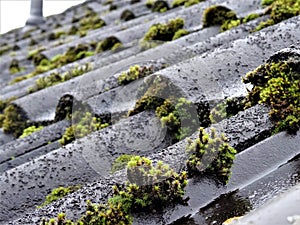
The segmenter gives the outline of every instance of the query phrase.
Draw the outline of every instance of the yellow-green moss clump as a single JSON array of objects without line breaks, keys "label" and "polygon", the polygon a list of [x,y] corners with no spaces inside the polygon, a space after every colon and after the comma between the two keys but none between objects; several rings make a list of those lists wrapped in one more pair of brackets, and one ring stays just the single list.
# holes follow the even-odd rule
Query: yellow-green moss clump
[{"label": "yellow-green moss clump", "polygon": [[70,186],[68,187],[60,187],[53,189],[49,195],[47,195],[45,201],[41,205],[36,208],[40,208],[45,206],[66,196],[69,194],[74,192],[80,189],[80,186]]},{"label": "yellow-green moss clump", "polygon": [[259,16],[260,18],[259,14],[253,13],[246,16],[246,17],[234,20],[226,20],[221,26],[221,31],[223,32],[232,28],[248,22],[258,18]]},{"label": "yellow-green moss clump", "polygon": [[87,72],[92,70],[92,68],[91,64],[87,63],[85,65],[78,67],[80,66],[77,66],[66,72],[62,74],[60,74],[56,72],[51,73],[50,75],[46,77],[42,77],[36,80],[35,85],[34,87],[29,88],[28,92],[31,93],[35,92],[42,89],[64,82],[81,75],[87,73]]},{"label": "yellow-green moss clump", "polygon": [[263,103],[268,105],[271,107],[270,114],[271,119],[276,123],[276,127],[275,132],[286,130],[293,133],[300,129],[300,80],[299,61],[287,60],[289,61],[284,61],[268,63],[262,65],[247,74],[244,79],[244,83],[250,83],[254,85],[253,89],[249,93],[247,97],[247,106],[249,107],[258,103]]},{"label": "yellow-green moss clump", "polygon": [[9,69],[10,74],[13,74],[21,72],[21,71],[24,69],[19,66],[19,61],[15,59],[14,58],[10,64]]},{"label": "yellow-green moss clump", "polygon": [[220,25],[220,26],[228,20],[237,20],[237,17],[235,12],[228,8],[224,6],[218,5],[214,5],[205,9],[203,16],[202,23],[203,21],[203,27],[207,27],[216,25]]},{"label": "yellow-green moss clump", "polygon": [[188,7],[199,3],[203,1],[206,1],[204,0],[173,0],[172,5],[173,8],[178,7],[184,5],[186,7]]},{"label": "yellow-green moss clump", "polygon": [[154,12],[158,12],[162,13],[167,11],[168,9],[169,11],[169,6],[167,2],[162,0],[157,0],[153,3],[152,7],[152,11]]},{"label": "yellow-green moss clump", "polygon": [[89,57],[94,55],[94,51],[89,51],[90,47],[88,45],[80,44],[74,47],[70,47],[63,55],[58,55],[49,60],[43,54],[39,52],[34,52],[27,58],[33,60],[34,63],[36,67],[34,71],[26,75],[19,77],[15,78],[14,80],[10,82],[11,84],[22,81],[23,80],[28,79],[37,75],[48,71],[57,68],[61,67],[66,64],[71,63],[84,58]]},{"label": "yellow-green moss clump", "polygon": [[15,137],[19,137],[23,132],[23,130],[29,126],[28,120],[27,119],[24,113],[21,109],[21,108],[16,105],[12,104],[8,104],[10,105],[7,105],[3,112],[3,114],[0,114],[0,127],[2,127],[4,132],[13,134]]},{"label": "yellow-green moss clump", "polygon": [[256,28],[254,31],[257,31],[269,26],[271,26],[289,18],[300,15],[300,1],[298,0],[273,0],[265,1],[266,0],[262,1],[263,6],[264,5],[269,5],[266,12],[268,14],[270,14],[270,18],[266,21],[261,22]]},{"label": "yellow-green moss clump", "polygon": [[34,126],[31,126],[23,130],[23,132],[21,136],[20,137],[20,138],[24,138],[30,135],[35,132],[42,130],[44,127],[42,126],[36,126],[38,127]]},{"label": "yellow-green moss clump", "polygon": [[199,137],[194,141],[188,140],[187,151],[189,157],[186,163],[189,174],[202,174],[206,173],[215,175],[223,182],[227,182],[231,173],[230,169],[232,166],[235,158],[236,150],[228,144],[228,140],[223,134],[217,137],[215,129],[211,129],[211,133],[209,134],[205,132],[203,127],[200,127],[199,132]]},{"label": "yellow-green moss clump", "polygon": [[53,224],[83,225],[87,224],[116,225],[131,225],[133,221],[131,213],[138,213],[142,211],[152,212],[154,210],[162,208],[168,204],[172,204],[184,202],[183,198],[184,194],[184,190],[188,182],[186,172],[177,173],[167,165],[160,161],[154,167],[150,159],[144,157],[136,156],[127,163],[127,171],[128,181],[123,185],[113,186],[113,196],[109,198],[107,203],[99,205],[88,203],[86,214],[80,218],[77,222],[65,221],[65,214],[59,214],[56,223],[55,219],[51,219],[48,223],[44,220],[42,224],[48,225]]},{"label": "yellow-green moss clump", "polygon": [[103,41],[99,42],[96,48],[96,53],[100,53],[104,51],[110,50],[114,50],[118,48],[116,47],[120,47],[121,41],[117,38],[113,36],[111,36],[109,37],[104,39]]},{"label": "yellow-green moss clump", "polygon": [[139,79],[148,75],[152,74],[154,70],[152,66],[142,66],[142,67],[138,65],[134,65],[129,68],[129,71],[125,71],[121,73],[121,74],[118,78],[118,82],[123,85],[127,84],[135,80]]},{"label": "yellow-green moss clump", "polygon": [[169,41],[173,40],[174,35],[175,37],[176,32],[182,29],[184,25],[184,20],[181,18],[178,18],[168,21],[168,23],[164,24],[155,24],[151,26],[149,30],[145,35],[143,39],[145,41]]},{"label": "yellow-green moss clump", "polygon": [[113,163],[111,168],[111,172],[113,173],[120,170],[125,169],[128,163],[135,155],[124,154],[120,156],[115,159]]},{"label": "yellow-green moss clump", "polygon": [[101,19],[97,13],[90,10],[88,12],[87,10],[85,17],[82,18],[79,22],[79,26],[78,31],[82,32],[86,32],[90,30],[98,29],[106,25],[106,23]]},{"label": "yellow-green moss clump", "polygon": [[101,123],[101,119],[96,117],[92,117],[92,115],[90,112],[86,112],[83,116],[83,113],[79,112],[75,112],[73,119],[76,120],[77,117],[78,121],[73,125],[72,126],[67,128],[64,134],[60,140],[59,139],[60,144],[65,145],[75,140],[75,138],[80,138],[85,136],[93,132],[104,128],[108,126],[110,124],[106,123]]}]

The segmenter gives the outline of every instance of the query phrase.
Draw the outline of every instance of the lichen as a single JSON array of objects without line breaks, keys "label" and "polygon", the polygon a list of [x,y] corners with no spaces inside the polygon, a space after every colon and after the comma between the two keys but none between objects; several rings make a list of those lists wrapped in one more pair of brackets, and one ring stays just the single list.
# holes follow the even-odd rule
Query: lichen
[{"label": "lichen", "polygon": [[300,90],[299,61],[287,60],[288,61],[270,62],[262,65],[247,74],[243,80],[246,83],[250,83],[254,86],[247,96],[247,107],[257,104],[267,104],[270,108],[270,117],[275,123],[276,127],[275,132],[286,130],[291,133],[296,132],[300,127]]},{"label": "lichen", "polygon": [[121,73],[121,74],[118,78],[118,80],[119,84],[124,85],[129,83],[133,81],[141,78],[151,74],[155,71],[154,70],[152,66],[144,66],[134,65],[136,66],[131,66],[129,69],[129,71],[125,71]]},{"label": "lichen", "polygon": [[42,130],[44,127],[42,126],[35,127],[37,126],[35,126],[31,126],[29,127],[25,129],[24,128],[22,135],[18,138],[24,138],[30,135],[35,132]]},{"label": "lichen", "polygon": [[186,150],[189,155],[189,157],[186,162],[188,173],[192,175],[203,174],[213,174],[223,182],[225,183],[228,182],[229,177],[231,173],[230,170],[233,164],[235,158],[236,150],[228,144],[228,139],[222,134],[218,137],[214,128],[211,129],[209,134],[205,132],[203,127],[200,127],[199,132],[199,137],[194,141],[188,139],[188,144]]},{"label": "lichen", "polygon": [[272,1],[263,1],[262,4],[266,5],[270,4],[267,9],[266,14],[270,14],[270,18],[266,21],[262,21],[256,28],[254,31],[257,31],[264,28],[278,23],[289,18],[300,15],[300,1],[298,0],[276,0]]},{"label": "lichen", "polygon": [[36,208],[41,208],[45,206],[66,196],[69,194],[74,192],[80,189],[80,186],[70,186],[68,187],[60,187],[53,189],[49,195],[47,195],[45,201],[39,206]]},{"label": "lichen", "polygon": [[214,5],[205,9],[203,16],[202,23],[203,21],[203,27],[207,27],[217,25],[222,25],[225,21],[230,20],[236,20],[237,18],[236,13],[230,9],[224,6],[218,5]]}]

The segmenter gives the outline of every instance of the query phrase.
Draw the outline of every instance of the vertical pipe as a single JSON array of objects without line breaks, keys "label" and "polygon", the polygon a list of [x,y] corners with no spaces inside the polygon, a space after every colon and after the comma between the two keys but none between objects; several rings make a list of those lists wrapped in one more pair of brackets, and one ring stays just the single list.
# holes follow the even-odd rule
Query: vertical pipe
[{"label": "vertical pipe", "polygon": [[42,24],[45,23],[45,20],[43,16],[43,0],[31,0],[30,16],[29,17],[27,21],[26,20],[26,25],[37,26]]}]

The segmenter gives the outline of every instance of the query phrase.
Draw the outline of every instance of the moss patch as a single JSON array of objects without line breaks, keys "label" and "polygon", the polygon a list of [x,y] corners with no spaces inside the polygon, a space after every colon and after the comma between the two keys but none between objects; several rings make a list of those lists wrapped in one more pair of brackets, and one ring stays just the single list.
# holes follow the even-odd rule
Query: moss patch
[{"label": "moss patch", "polygon": [[211,133],[209,134],[205,132],[202,126],[199,131],[199,136],[193,143],[190,139],[187,148],[187,153],[189,154],[189,158],[186,163],[189,174],[201,174],[205,173],[214,174],[223,182],[227,183],[230,175],[230,169],[232,166],[235,158],[236,150],[229,145],[227,138],[223,134],[217,137],[215,129],[211,129]]},{"label": "moss patch", "polygon": [[23,132],[21,136],[20,137],[20,138],[24,138],[30,135],[35,132],[42,130],[44,127],[42,126],[37,126],[39,127],[33,126],[31,126],[23,130]]},{"label": "moss patch", "polygon": [[286,130],[293,133],[300,129],[300,80],[299,61],[287,60],[289,61],[282,61],[275,63],[275,62],[263,64],[253,71],[249,72],[245,77],[243,81],[246,83],[250,83],[254,85],[253,89],[249,93],[247,97],[247,107],[260,103],[268,104],[271,107],[270,114],[271,119],[275,122],[276,126],[275,132]]},{"label": "moss patch", "polygon": [[149,30],[145,35],[143,39],[145,41],[151,41],[155,40],[162,41],[171,41],[177,31],[183,28],[184,24],[184,20],[181,18],[175,18],[177,19],[170,20],[168,23],[164,24],[155,24],[151,26]]},{"label": "moss patch", "polygon": [[257,31],[264,28],[278,23],[282,21],[298,15],[300,15],[300,1],[298,0],[273,0],[269,1],[263,1],[262,4],[267,5],[269,5],[268,9],[265,13],[270,14],[270,18],[266,21],[260,22],[262,23],[258,25],[254,31]]},{"label": "moss patch", "polygon": [[86,12],[86,16],[82,18],[79,22],[79,26],[78,30],[81,32],[86,32],[90,30],[98,29],[106,25],[106,23],[99,17],[97,13],[90,10]]},{"label": "moss patch", "polygon": [[74,113],[73,120],[75,120],[76,122],[72,126],[67,128],[64,134],[60,140],[59,141],[61,145],[65,145],[75,140],[75,138],[80,138],[85,136],[93,132],[104,128],[108,126],[110,124],[106,123],[101,123],[101,119],[96,117],[93,117],[91,113],[87,112],[83,115],[83,113],[78,111]]},{"label": "moss patch", "polygon": [[127,21],[131,20],[135,18],[135,16],[133,12],[127,9],[128,10],[124,10],[121,15],[120,18],[122,20]]},{"label": "moss patch", "polygon": [[172,5],[173,8],[181,6],[185,5],[183,6],[188,7],[199,3],[203,1],[206,1],[204,0],[173,0]]},{"label": "moss patch", "polygon": [[206,8],[203,14],[203,20],[202,18],[203,26],[203,27],[207,27],[217,25],[222,25],[225,21],[230,20],[236,20],[237,18],[236,13],[228,8],[224,6],[218,5],[213,5],[212,7]]},{"label": "moss patch", "polygon": [[41,208],[47,205],[64,197],[71,193],[72,193],[80,189],[80,186],[71,186],[67,187],[60,187],[53,189],[49,195],[47,195],[45,200],[43,204],[41,205],[36,208]]},{"label": "moss patch", "polygon": [[162,0],[156,0],[153,5],[152,7],[152,11],[155,12],[160,12],[162,13],[167,11],[168,9],[169,11],[169,6],[167,2]]},{"label": "moss patch", "polygon": [[104,51],[115,49],[115,46],[121,44],[121,41],[117,38],[113,36],[109,36],[111,37],[106,38],[102,41],[98,43],[96,49],[96,53],[100,53]]},{"label": "moss patch", "polygon": [[123,154],[125,155],[122,155],[116,158],[113,163],[111,168],[111,172],[114,173],[117,171],[124,169],[125,169],[128,163],[135,155]]},{"label": "moss patch", "polygon": [[23,70],[25,70],[19,66],[19,61],[15,59],[13,59],[10,64],[9,69],[10,74],[13,74],[21,72]]},{"label": "moss patch", "polygon": [[136,66],[131,66],[129,69],[129,71],[125,71],[121,73],[121,74],[118,78],[118,82],[123,85],[127,84],[133,81],[141,78],[151,74],[155,71],[154,70],[152,66],[149,67],[145,66],[142,67],[138,65],[134,65]]}]

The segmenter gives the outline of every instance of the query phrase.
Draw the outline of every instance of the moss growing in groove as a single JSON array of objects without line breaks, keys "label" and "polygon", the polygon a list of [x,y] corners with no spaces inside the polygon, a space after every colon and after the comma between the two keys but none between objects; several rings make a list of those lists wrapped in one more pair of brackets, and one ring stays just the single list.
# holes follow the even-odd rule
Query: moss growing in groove
[{"label": "moss growing in groove", "polygon": [[78,122],[76,122],[70,127],[66,128],[66,130],[63,136],[62,137],[59,141],[61,145],[65,145],[74,141],[76,137],[81,138],[93,132],[104,128],[108,126],[110,124],[106,123],[101,123],[101,119],[96,117],[92,117],[92,114],[89,112],[85,112],[84,116],[83,113],[78,111],[74,113],[73,121],[74,120],[78,120]]},{"label": "moss growing in groove", "polygon": [[21,72],[21,71],[24,69],[19,66],[19,61],[15,59],[13,59],[10,64],[9,69],[10,74],[13,74]]},{"label": "moss growing in groove", "polygon": [[41,205],[36,208],[41,208],[47,205],[64,197],[71,193],[72,193],[80,189],[80,186],[70,186],[68,187],[60,187],[53,189],[49,195],[47,195],[45,201]]},{"label": "moss growing in groove", "polygon": [[193,5],[197,4],[203,1],[206,1],[204,0],[173,0],[172,5],[173,8],[181,6],[189,7]]},{"label": "moss growing in groove", "polygon": [[224,6],[218,5],[214,5],[205,9],[203,16],[202,23],[203,21],[203,27],[207,27],[217,25],[221,25],[227,20],[236,20],[237,18],[235,12]]},{"label": "moss growing in groove", "polygon": [[221,26],[221,32],[222,32],[232,29],[232,28],[240,25],[244,23],[246,23],[259,17],[259,14],[253,13],[251,14],[250,14],[243,18],[237,19],[228,20],[224,21],[222,25]]},{"label": "moss growing in groove", "polygon": [[120,17],[121,20],[127,21],[131,20],[135,18],[135,16],[133,12],[127,9],[123,11]]},{"label": "moss growing in groove", "polygon": [[99,17],[97,13],[90,10],[91,11],[87,11],[86,16],[82,18],[79,22],[79,26],[78,30],[82,31],[86,31],[84,32],[91,30],[98,29],[106,25],[106,23]]},{"label": "moss growing in groove", "polygon": [[153,73],[154,71],[154,70],[153,66],[148,67],[146,66],[140,67],[142,66],[136,65],[135,66],[131,66],[129,69],[129,71],[125,71],[121,73],[121,74],[118,78],[118,82],[123,85],[127,84],[133,81],[149,75]]},{"label": "moss growing in groove", "polygon": [[184,36],[189,34],[189,31],[188,31],[184,29],[181,29],[177,31],[176,32],[173,37],[172,40],[175,40],[180,38]]},{"label": "moss growing in groove", "polygon": [[58,31],[55,33],[50,33],[49,37],[48,35],[48,40],[50,41],[55,40],[61,38],[61,37],[66,35],[66,32],[64,31]]},{"label": "moss growing in groove", "polygon": [[255,87],[248,93],[247,100],[247,107],[260,103],[268,104],[271,107],[270,114],[271,119],[275,122],[276,126],[275,132],[286,130],[291,133],[295,133],[300,127],[300,80],[299,61],[289,60],[287,61],[280,61],[276,63],[272,62],[261,65],[256,69],[246,74],[245,78],[242,80],[246,83],[251,83]]},{"label": "moss growing in groove", "polygon": [[200,127],[199,132],[199,137],[194,141],[188,140],[188,144],[186,150],[189,155],[189,157],[186,163],[189,174],[202,174],[207,173],[216,175],[222,182],[227,183],[231,173],[230,169],[232,166],[235,158],[236,150],[228,144],[228,139],[222,134],[218,138],[216,134],[216,130],[212,127],[210,134],[206,133],[203,127]]},{"label": "moss growing in groove", "polygon": [[70,47],[63,55],[58,55],[49,60],[44,55],[38,56],[39,60],[33,63],[37,64],[35,70],[32,72],[23,76],[18,77],[14,79],[9,83],[12,84],[19,82],[23,80],[28,79],[37,75],[48,71],[57,68],[61,67],[69,63],[82,59],[86,57],[94,56],[94,52],[90,51],[89,50],[89,45],[80,44],[74,47]]},{"label": "moss growing in groove", "polygon": [[[106,204],[94,205],[88,200],[86,213],[77,222],[65,221],[65,214],[59,214],[57,221],[60,221],[60,224],[79,225],[89,224],[114,225],[132,225],[132,212],[151,211],[155,209],[160,209],[170,203],[183,203],[184,190],[188,182],[186,172],[177,173],[167,165],[160,161],[154,167],[150,159],[144,157],[136,156],[127,163],[127,171],[128,181],[123,185],[113,186],[113,195]],[[47,222],[43,220],[42,224],[47,225],[55,225],[55,219],[52,219]]]},{"label": "moss growing in groove", "polygon": [[135,155],[124,154],[120,156],[115,159],[113,163],[111,168],[111,172],[114,173],[117,171],[124,169],[125,169],[128,163]]},{"label": "moss growing in groove", "polygon": [[153,5],[151,10],[153,11],[151,12],[161,12],[161,13],[165,12],[170,9],[168,3],[166,1],[160,0],[156,0]]},{"label": "moss growing in groove", "polygon": [[171,41],[177,31],[183,28],[184,24],[184,20],[181,18],[175,18],[177,19],[170,20],[165,24],[156,24],[152,25],[148,31],[145,35],[143,39],[143,41],[151,41],[155,40],[162,41]]},{"label": "moss growing in groove", "polygon": [[28,89],[28,92],[31,93],[41,90],[48,87],[53,86],[60,83],[64,82],[81,75],[87,73],[87,72],[92,70],[92,68],[91,64],[87,63],[85,65],[78,67],[80,66],[77,66],[66,72],[62,74],[57,73],[57,72],[52,73],[48,76],[46,77],[42,77],[36,80],[35,85],[35,86]]},{"label": "moss growing in groove", "polygon": [[18,138],[24,138],[30,135],[35,132],[42,130],[44,127],[45,126],[37,126],[39,127],[33,126],[31,126],[29,127],[25,129],[24,128],[22,135]]},{"label": "moss growing in groove", "polygon": [[266,21],[261,22],[253,31],[257,31],[269,26],[276,24],[282,21],[290,18],[296,16],[300,15],[300,1],[298,0],[274,0],[276,1],[267,2],[267,4],[271,3],[266,12],[268,14],[270,14],[270,18]]},{"label": "moss growing in groove", "polygon": [[2,127],[4,132],[13,134],[15,137],[19,137],[23,132],[23,130],[29,126],[28,120],[25,114],[21,108],[16,105],[12,104],[9,104],[4,110],[3,116],[1,116],[0,123],[0,127]]},{"label": "moss growing in groove", "polygon": [[111,37],[106,38],[102,41],[98,43],[96,49],[96,53],[100,53],[104,51],[111,50],[115,47],[114,46],[118,44],[118,45],[121,44],[121,41],[117,38],[113,36],[109,36]]}]

